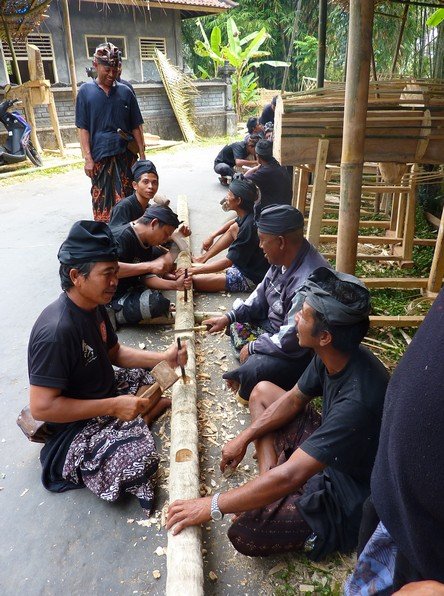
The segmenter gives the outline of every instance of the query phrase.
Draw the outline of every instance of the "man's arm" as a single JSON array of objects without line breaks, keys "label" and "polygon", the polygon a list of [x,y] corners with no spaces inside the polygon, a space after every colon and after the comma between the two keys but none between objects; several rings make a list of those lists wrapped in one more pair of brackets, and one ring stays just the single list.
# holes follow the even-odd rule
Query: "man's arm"
[{"label": "man's arm", "polygon": [[223,234],[228,231],[228,230],[233,223],[235,223],[235,219],[231,219],[224,223],[223,226],[214,232],[207,238],[203,241],[202,246],[202,250],[208,251],[213,244],[215,239]]},{"label": "man's arm", "polygon": [[84,169],[85,172],[88,177],[91,177],[93,171],[94,163],[91,152],[90,141],[90,135],[88,130],[81,128],[80,127],[79,131],[82,154],[85,160]]},{"label": "man's arm", "polygon": [[312,398],[302,393],[297,384],[293,388],[286,392],[277,400],[264,410],[264,412],[234,439],[230,441],[223,447],[220,466],[222,473],[228,465],[234,469],[242,460],[250,443],[271,433],[287,424],[303,411]]},{"label": "man's arm", "polygon": [[[294,492],[304,485],[308,479],[325,468],[324,464],[318,461],[298,448],[287,462],[272,469],[262,475],[240,487],[228,491],[220,495],[218,503],[221,513],[240,513],[262,507]],[[187,527],[203,523],[210,520],[211,497],[186,501],[176,501],[170,505],[168,512],[167,525],[168,530],[172,529],[174,536]]]},{"label": "man's arm", "polygon": [[185,278],[185,274],[183,274],[174,279],[164,279],[156,275],[154,276],[149,276],[144,279],[144,284],[147,288],[159,290],[177,290],[182,291],[186,288],[187,289],[192,289],[192,281],[191,276]]},{"label": "man's arm", "polygon": [[135,263],[127,263],[119,261],[119,265],[118,278],[135,277],[148,274],[161,275],[171,271],[173,263],[169,253],[150,261]]},{"label": "man's arm", "polygon": [[184,344],[180,350],[178,350],[177,344],[173,343],[168,349],[163,352],[156,352],[137,349],[117,343],[108,352],[109,357],[112,364],[124,368],[152,368],[161,361],[165,361],[173,368],[181,365],[185,366],[187,359],[187,350]]},{"label": "man's arm", "polygon": [[201,274],[213,273],[222,271],[232,266],[233,262],[226,257],[224,257],[210,263],[207,263],[201,266],[192,268],[190,272],[192,276],[198,276]]},{"label": "man's arm", "polygon": [[258,162],[256,160],[236,159],[235,160],[235,165],[239,167],[244,166],[254,166],[258,165]]},{"label": "man's arm", "polygon": [[143,136],[141,132],[140,126],[131,131],[134,138],[138,146],[139,158],[139,159],[144,160],[145,160],[145,144]]},{"label": "man's arm", "polygon": [[63,396],[59,388],[30,385],[30,408],[32,416],[37,420],[41,420],[46,422],[67,423],[84,420],[98,416],[103,416],[107,415],[116,417],[122,420],[132,420],[145,411],[146,407],[146,400],[130,395],[123,395],[100,399],[84,399]]}]

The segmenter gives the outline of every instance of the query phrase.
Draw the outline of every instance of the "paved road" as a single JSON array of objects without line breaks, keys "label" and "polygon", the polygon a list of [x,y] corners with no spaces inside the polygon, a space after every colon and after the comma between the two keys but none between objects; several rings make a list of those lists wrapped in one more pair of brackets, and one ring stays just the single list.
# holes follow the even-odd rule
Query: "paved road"
[{"label": "paved road", "polygon": [[[121,521],[128,518],[141,519],[140,508],[133,498],[114,505],[102,502],[85,490],[56,495],[46,492],[40,484],[39,446],[28,443],[14,422],[18,413],[27,400],[28,388],[26,350],[30,330],[37,315],[59,294],[57,251],[71,224],[78,219],[91,218],[88,180],[80,170],[2,187],[0,182],[0,273],[2,281],[2,302],[0,328],[1,385],[0,390],[0,514],[2,531],[0,537],[0,592],[5,595],[106,594],[163,593],[162,584],[152,578],[152,563],[146,560],[159,544],[166,545],[165,534],[151,530],[151,539],[160,541],[147,549],[146,528]],[[153,158],[160,175],[160,192],[172,198],[173,208],[178,194],[189,195],[190,220],[194,229],[193,244],[199,246],[203,238],[227,217],[217,205],[225,192],[212,171],[212,163],[218,147],[204,147],[156,154]],[[120,333],[123,342],[137,344],[141,331]]]}]

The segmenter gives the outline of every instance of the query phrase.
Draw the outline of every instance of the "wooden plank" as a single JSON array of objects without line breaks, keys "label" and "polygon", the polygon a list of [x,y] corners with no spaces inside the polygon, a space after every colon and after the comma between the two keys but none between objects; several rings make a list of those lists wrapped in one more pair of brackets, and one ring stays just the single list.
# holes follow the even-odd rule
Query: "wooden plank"
[{"label": "wooden plank", "polygon": [[370,327],[417,327],[421,324],[425,317],[423,316],[370,316]]},{"label": "wooden plank", "polygon": [[308,184],[310,176],[310,171],[306,169],[300,171],[298,186],[297,198],[296,207],[302,214],[305,214],[306,206],[307,192]]},{"label": "wooden plank", "polygon": [[[388,245],[400,244],[403,242],[403,238],[399,237],[379,236],[368,236],[358,235],[358,243],[363,244]],[[432,238],[430,239],[414,238],[411,245],[426,246],[435,246],[436,240]],[[324,234],[320,236],[320,243],[327,243],[334,242],[338,239],[338,235],[328,234]]]},{"label": "wooden plank", "polygon": [[310,209],[306,236],[309,242],[316,247],[318,247],[321,228],[321,223],[325,202],[326,189],[327,185],[326,180],[326,165],[329,142],[328,140],[323,139],[319,141],[313,187],[310,204]]},{"label": "wooden plank", "polygon": [[[359,225],[360,228],[369,228],[388,229],[391,223],[387,221],[375,220],[360,220]],[[330,226],[334,227],[338,225],[338,219],[322,219],[321,222],[323,226]],[[306,223],[308,220],[306,217],[305,219]],[[326,212],[324,209],[324,213]]]},{"label": "wooden plank", "polygon": [[360,278],[366,285],[370,289],[394,288],[395,289],[422,289],[427,287],[428,278],[414,278],[409,277],[405,278]]},{"label": "wooden plank", "polygon": [[[174,384],[172,391],[171,437],[170,457],[169,498],[170,503],[178,499],[191,499],[199,497],[199,468],[196,371],[194,337],[194,332],[187,334],[188,360],[186,367],[187,383],[181,379]],[[175,537],[170,530],[168,535],[166,596],[175,596],[179,594],[187,594],[194,596],[203,596],[203,565],[201,549],[201,527],[188,527]],[[175,329],[192,328],[195,323],[193,308],[193,291],[188,289],[188,300],[184,303],[183,292],[177,292],[176,304]],[[188,225],[188,211],[186,197],[179,195],[177,210],[180,219]],[[190,252],[180,252],[178,259],[178,267],[191,267]]]}]

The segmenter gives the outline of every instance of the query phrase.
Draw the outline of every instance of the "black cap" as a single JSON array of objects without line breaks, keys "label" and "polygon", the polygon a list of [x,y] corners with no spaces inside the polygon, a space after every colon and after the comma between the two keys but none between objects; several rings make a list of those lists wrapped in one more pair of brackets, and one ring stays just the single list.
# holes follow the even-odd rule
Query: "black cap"
[{"label": "black cap", "polygon": [[111,231],[107,224],[103,222],[86,220],[82,220],[74,223],[69,232],[68,236],[60,247],[58,254],[58,259],[62,264],[73,265],[91,262],[114,261],[118,260],[117,244]]},{"label": "black cap", "polygon": [[274,204],[268,206],[261,210],[260,216],[257,222],[258,231],[266,234],[277,235],[285,234],[303,228],[304,224],[304,218],[301,212],[297,209],[289,205],[282,205]]},{"label": "black cap", "polygon": [[171,208],[167,206],[153,205],[147,208],[143,215],[143,218],[151,220],[153,219],[157,219],[166,225],[172,226],[176,228],[182,223],[178,218],[177,214],[173,212]]},{"label": "black cap", "polygon": [[134,180],[137,182],[141,177],[144,173],[153,173],[159,178],[155,165],[149,160],[137,160],[133,165],[131,169],[133,176]]},{"label": "black cap", "polygon": [[255,151],[258,156],[268,157],[272,157],[273,153],[273,144],[271,141],[267,140],[261,140],[256,143]]}]

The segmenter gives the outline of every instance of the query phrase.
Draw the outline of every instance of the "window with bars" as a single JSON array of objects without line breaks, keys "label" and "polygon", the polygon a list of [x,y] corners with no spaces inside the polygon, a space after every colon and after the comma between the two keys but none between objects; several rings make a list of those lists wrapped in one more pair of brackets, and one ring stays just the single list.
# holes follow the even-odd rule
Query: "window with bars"
[{"label": "window with bars", "polygon": [[155,48],[165,54],[166,52],[166,40],[163,38],[139,38],[140,53],[141,61],[153,60],[155,56]]},{"label": "window with bars", "polygon": [[[32,33],[27,36],[26,40],[16,40],[12,42],[17,59],[22,81],[29,80],[29,72],[27,58],[26,43],[32,44],[38,47],[41,53],[45,76],[51,83],[57,82],[57,75],[51,34],[36,33]],[[10,83],[17,83],[16,78],[13,74],[12,61],[12,55],[8,43],[3,39],[1,43]]]},{"label": "window with bars", "polygon": [[106,35],[108,36],[92,35],[85,35],[87,57],[93,59],[95,50],[98,45],[109,42],[118,47],[122,54],[122,59],[127,59],[126,44],[126,40],[124,36]]}]

